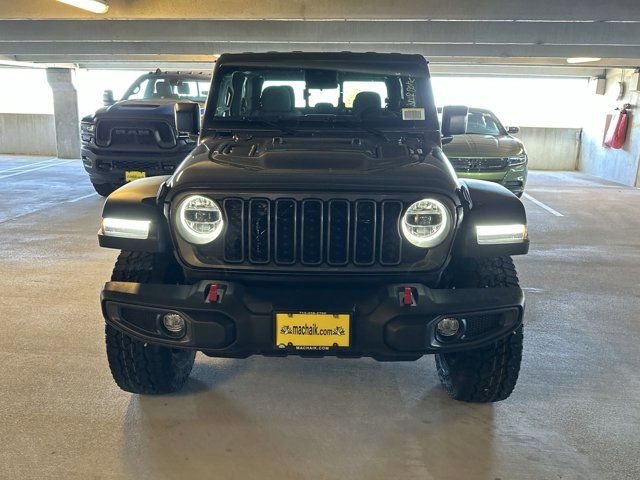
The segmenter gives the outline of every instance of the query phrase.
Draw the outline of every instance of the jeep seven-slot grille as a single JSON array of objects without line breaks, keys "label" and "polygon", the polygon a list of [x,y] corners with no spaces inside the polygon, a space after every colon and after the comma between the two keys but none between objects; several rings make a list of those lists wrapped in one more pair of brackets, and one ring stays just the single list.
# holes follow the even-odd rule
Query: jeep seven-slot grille
[{"label": "jeep seven-slot grille", "polygon": [[373,201],[365,199],[354,201],[339,199],[324,200],[280,198],[276,199],[256,198],[247,199],[235,198],[225,198],[222,203],[227,223],[223,245],[224,262],[235,263],[294,265],[316,266],[320,265],[341,266],[352,264],[359,266],[379,265],[399,265],[402,260],[402,242],[398,229],[398,222],[403,210],[403,202],[396,200]]}]

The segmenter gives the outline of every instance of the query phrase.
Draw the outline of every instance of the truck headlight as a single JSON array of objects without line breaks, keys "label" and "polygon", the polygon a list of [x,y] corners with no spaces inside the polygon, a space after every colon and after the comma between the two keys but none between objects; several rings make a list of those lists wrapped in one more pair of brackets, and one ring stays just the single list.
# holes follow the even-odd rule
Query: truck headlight
[{"label": "truck headlight", "polygon": [[401,229],[404,236],[410,243],[418,247],[426,248],[435,246],[441,243],[449,232],[451,225],[451,215],[449,211],[442,203],[437,200],[427,198],[414,203],[406,211],[402,219],[401,225]]},{"label": "truck headlight", "polygon": [[511,166],[516,166],[526,164],[528,159],[526,154],[522,154],[524,155],[513,156],[508,158],[508,165]]},{"label": "truck headlight", "polygon": [[86,132],[89,133],[94,133],[95,129],[95,124],[87,122],[82,122],[81,125],[81,130]]},{"label": "truck headlight", "polygon": [[216,239],[222,233],[223,225],[222,211],[216,202],[210,198],[199,195],[193,195],[185,198],[179,205],[177,211],[177,228],[180,235],[188,242],[199,245],[209,243]]}]

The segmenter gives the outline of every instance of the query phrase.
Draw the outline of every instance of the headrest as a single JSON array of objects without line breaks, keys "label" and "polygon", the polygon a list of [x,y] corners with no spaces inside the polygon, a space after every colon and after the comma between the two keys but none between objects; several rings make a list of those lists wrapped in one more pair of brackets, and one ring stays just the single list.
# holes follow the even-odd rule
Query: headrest
[{"label": "headrest", "polygon": [[380,95],[377,93],[368,91],[364,91],[357,94],[353,102],[353,114],[359,114],[365,111],[373,111],[381,109],[382,104]]},{"label": "headrest", "polygon": [[264,112],[292,112],[295,107],[295,99],[293,87],[285,85],[280,86],[269,86],[264,89],[261,96],[261,110]]},{"label": "headrest", "polygon": [[173,95],[173,94],[170,83],[168,81],[164,80],[159,80],[161,81],[157,81],[155,86],[157,94],[162,97],[167,97]]},{"label": "headrest", "polygon": [[182,95],[189,95],[190,93],[190,85],[187,83],[180,83],[178,86],[178,93]]},{"label": "headrest", "polygon": [[329,114],[334,112],[335,108],[333,104],[326,102],[323,102],[315,104],[314,108],[316,113],[321,114]]}]

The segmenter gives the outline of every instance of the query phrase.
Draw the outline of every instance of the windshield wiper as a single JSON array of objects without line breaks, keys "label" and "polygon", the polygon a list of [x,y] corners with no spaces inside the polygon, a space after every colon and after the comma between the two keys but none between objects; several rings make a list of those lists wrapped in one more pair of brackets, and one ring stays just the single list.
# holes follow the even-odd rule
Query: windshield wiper
[{"label": "windshield wiper", "polygon": [[[343,118],[313,118],[308,121],[315,121],[333,124],[341,124],[345,125],[358,127],[359,129],[381,138],[388,142],[390,141],[386,134],[383,131],[376,128],[365,125],[362,121],[354,121],[349,119]],[[304,123],[305,117],[300,118]]]},{"label": "windshield wiper", "polygon": [[364,125],[362,122],[347,122],[348,124],[357,126],[361,129],[381,138],[388,142],[390,141],[388,137],[383,131],[376,128]]},{"label": "windshield wiper", "polygon": [[259,123],[276,129],[288,134],[293,135],[297,134],[297,130],[293,129],[283,126],[280,122],[281,120],[276,121],[272,121],[264,119],[253,117],[242,117],[242,121],[249,123]]}]

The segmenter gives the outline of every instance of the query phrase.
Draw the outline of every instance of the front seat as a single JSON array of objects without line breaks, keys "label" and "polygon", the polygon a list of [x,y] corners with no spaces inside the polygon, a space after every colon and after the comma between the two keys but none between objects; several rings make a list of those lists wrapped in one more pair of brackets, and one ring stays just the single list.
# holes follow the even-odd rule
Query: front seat
[{"label": "front seat", "polygon": [[169,81],[163,80],[159,80],[161,81],[157,81],[155,86],[156,92],[153,96],[154,98],[165,99],[177,99],[178,95],[174,94],[172,90],[171,85]]},{"label": "front seat", "polygon": [[260,105],[260,113],[270,115],[283,114],[292,114],[296,113],[295,106],[295,97],[293,88],[291,86],[283,85],[281,86],[270,86],[265,88],[261,94]]},{"label": "front seat", "polygon": [[382,106],[381,96],[376,92],[365,91],[357,94],[354,99],[352,108],[353,114],[359,116],[363,114],[373,115],[380,114]]}]

